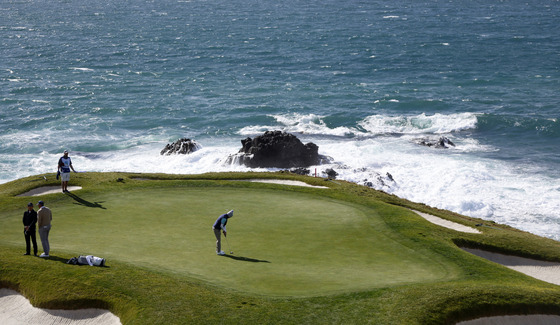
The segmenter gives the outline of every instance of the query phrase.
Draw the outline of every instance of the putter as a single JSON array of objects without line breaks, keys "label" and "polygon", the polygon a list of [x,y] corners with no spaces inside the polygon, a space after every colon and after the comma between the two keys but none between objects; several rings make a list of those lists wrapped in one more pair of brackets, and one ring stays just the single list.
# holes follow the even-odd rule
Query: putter
[{"label": "putter", "polygon": [[231,250],[228,239],[227,240],[227,236],[224,236],[225,240],[226,238],[226,244],[227,242],[228,250],[231,252],[229,253],[233,255],[235,253]]}]

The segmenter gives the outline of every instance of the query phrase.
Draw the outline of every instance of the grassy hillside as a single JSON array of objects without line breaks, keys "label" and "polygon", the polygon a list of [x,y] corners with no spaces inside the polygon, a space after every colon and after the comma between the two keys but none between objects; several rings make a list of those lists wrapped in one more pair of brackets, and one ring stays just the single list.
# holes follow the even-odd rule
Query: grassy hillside
[{"label": "grassy hillside", "polygon": [[[58,184],[53,175],[38,175],[0,185],[0,286],[18,290],[39,307],[54,308],[100,307],[109,309],[120,317],[123,324],[184,323],[347,323],[440,324],[486,315],[520,313],[560,313],[560,287],[539,281],[464,252],[459,245],[560,262],[560,244],[522,231],[414,203],[352,183],[278,173],[222,173],[184,176],[156,174],[104,173],[74,174],[70,184],[84,187],[70,194],[59,193],[30,198],[16,196],[33,188]],[[25,248],[21,220],[27,202],[43,199],[53,212],[53,226],[50,237],[52,258],[46,260],[22,255]],[[231,208],[236,212],[228,225],[228,240],[223,242],[224,251],[235,253],[224,257],[215,256],[211,225],[218,216]],[[412,212],[408,207],[470,226],[483,223],[492,227],[478,227],[484,234],[465,234],[431,224]],[[109,268],[66,265],[68,259],[83,253],[106,257]],[[252,178],[292,179],[330,188],[326,189],[246,182],[240,180]]]}]

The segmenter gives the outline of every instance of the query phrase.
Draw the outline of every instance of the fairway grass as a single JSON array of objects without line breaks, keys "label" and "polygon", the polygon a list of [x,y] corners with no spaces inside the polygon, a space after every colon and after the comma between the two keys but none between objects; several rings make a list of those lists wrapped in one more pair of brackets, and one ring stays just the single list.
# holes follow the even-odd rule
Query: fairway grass
[{"label": "fairway grass", "polygon": [[[87,173],[73,179],[84,189],[70,194],[55,193],[32,198],[23,198],[16,195],[45,184],[36,176],[0,185],[0,285],[18,290],[36,304],[46,308],[74,308],[93,307],[110,309],[125,323],[336,323],[441,324],[483,316],[516,312],[560,314],[560,287],[539,281],[466,253],[458,245],[560,262],[560,244],[501,225],[483,228],[481,234],[461,233],[434,225],[409,210],[414,209],[472,227],[481,221],[417,204],[346,182],[325,182],[320,179],[275,173],[263,173],[258,176],[303,181],[329,189],[234,181],[254,177],[251,173],[186,176],[153,174]],[[43,199],[53,212],[53,226],[50,236],[52,258],[47,260],[21,256],[24,251],[21,218],[27,201]],[[228,240],[222,240],[222,250],[235,252],[224,257],[215,255],[215,238],[211,227],[216,218],[231,209],[235,212],[228,224]],[[78,267],[64,264],[70,257],[89,254],[107,258],[109,268]],[[43,274],[48,280],[45,285],[35,273]]]}]

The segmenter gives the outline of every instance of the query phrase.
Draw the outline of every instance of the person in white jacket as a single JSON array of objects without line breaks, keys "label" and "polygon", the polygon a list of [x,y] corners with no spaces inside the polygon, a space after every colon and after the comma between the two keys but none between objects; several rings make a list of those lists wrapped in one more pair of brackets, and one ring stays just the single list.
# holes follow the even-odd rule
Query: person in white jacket
[{"label": "person in white jacket", "polygon": [[71,159],[68,155],[68,151],[66,150],[65,150],[62,157],[59,159],[58,164],[58,173],[60,173],[61,178],[61,182],[62,192],[67,193],[65,192],[69,192],[68,189],[68,183],[70,179],[70,172],[71,170],[75,172]]}]

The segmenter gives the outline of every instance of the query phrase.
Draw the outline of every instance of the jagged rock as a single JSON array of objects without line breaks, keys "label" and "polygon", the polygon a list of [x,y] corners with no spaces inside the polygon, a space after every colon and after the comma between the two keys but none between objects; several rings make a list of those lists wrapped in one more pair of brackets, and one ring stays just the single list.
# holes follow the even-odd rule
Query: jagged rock
[{"label": "jagged rock", "polygon": [[386,174],[386,175],[388,179],[392,182],[395,182],[393,177],[392,174],[391,175],[388,171]]},{"label": "jagged rock", "polygon": [[196,151],[202,147],[195,141],[187,138],[182,138],[170,144],[167,144],[165,148],[160,152],[161,155],[182,154],[189,154]]},{"label": "jagged rock", "polygon": [[229,156],[226,162],[232,164],[236,163],[245,165],[251,168],[269,168],[273,167],[282,168],[305,167],[316,165],[328,160],[329,158],[318,154],[318,146],[313,143],[308,143],[304,145],[297,137],[289,133],[278,131],[268,131],[261,135],[254,138],[255,139],[248,138],[241,140],[242,147],[237,154]]},{"label": "jagged rock", "polygon": [[328,178],[332,179],[336,179],[336,176],[338,176],[338,174],[334,169],[330,168],[322,172],[328,176]]},{"label": "jagged rock", "polygon": [[[368,187],[380,189],[387,188],[391,188],[397,185],[397,184],[392,175],[387,172],[385,176],[384,176],[379,173],[374,171],[371,171],[367,173],[369,177],[362,180],[361,184]],[[353,170],[356,171],[358,170]],[[363,170],[366,171],[368,170]]]},{"label": "jagged rock", "polygon": [[455,145],[451,140],[446,137],[442,136],[438,140],[426,139],[419,139],[417,142],[418,144],[430,147],[439,148],[448,148],[451,146],[455,147]]},{"label": "jagged rock", "polygon": [[310,170],[306,168],[298,167],[300,168],[293,168],[288,170],[288,172],[300,175],[308,175],[310,174]]}]

